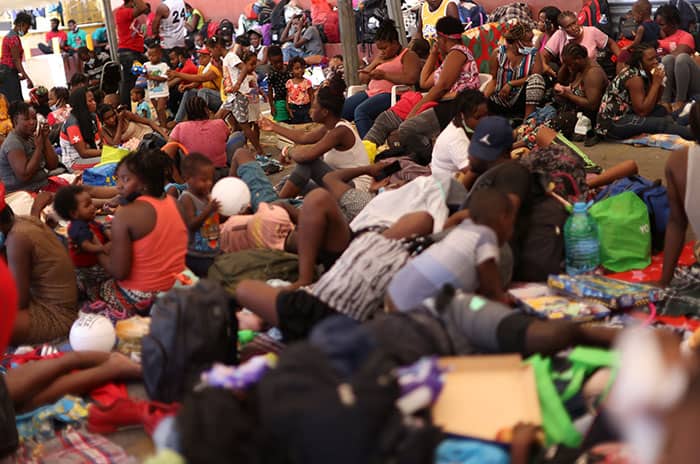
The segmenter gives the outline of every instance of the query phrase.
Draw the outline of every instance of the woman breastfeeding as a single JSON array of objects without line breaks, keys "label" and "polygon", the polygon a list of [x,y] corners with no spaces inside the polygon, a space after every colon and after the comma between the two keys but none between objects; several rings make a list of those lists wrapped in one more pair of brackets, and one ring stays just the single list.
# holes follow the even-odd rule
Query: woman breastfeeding
[{"label": "woman breastfeeding", "polygon": [[147,313],[157,293],[171,289],[178,275],[184,271],[188,239],[187,230],[174,199],[164,194],[167,173],[170,172],[170,159],[159,150],[148,150],[129,154],[118,163],[116,172],[119,195],[127,204],[117,209],[112,224],[111,252],[105,265],[106,271],[114,278],[102,284],[99,297],[108,305],[109,316],[113,319],[131,318],[136,312]]}]

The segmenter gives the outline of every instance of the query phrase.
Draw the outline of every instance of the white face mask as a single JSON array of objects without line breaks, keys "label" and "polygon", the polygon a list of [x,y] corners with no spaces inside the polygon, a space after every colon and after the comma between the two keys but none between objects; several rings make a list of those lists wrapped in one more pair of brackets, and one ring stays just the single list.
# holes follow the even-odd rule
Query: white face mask
[{"label": "white face mask", "polygon": [[619,353],[619,366],[615,383],[608,399],[607,408],[634,454],[636,461],[641,464],[652,464],[656,462],[666,442],[666,431],[659,413],[667,411],[678,403],[686,393],[689,381],[689,375],[682,365],[671,363],[664,357],[659,340],[651,329],[638,327],[625,330],[617,339],[616,348]]}]

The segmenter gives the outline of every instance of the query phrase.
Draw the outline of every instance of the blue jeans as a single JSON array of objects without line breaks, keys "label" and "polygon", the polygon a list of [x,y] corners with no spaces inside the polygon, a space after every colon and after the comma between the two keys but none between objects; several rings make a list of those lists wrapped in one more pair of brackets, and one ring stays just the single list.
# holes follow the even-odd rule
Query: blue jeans
[{"label": "blue jeans", "polygon": [[306,55],[305,51],[299,48],[292,46],[282,47],[283,57],[283,61],[287,62],[294,57],[300,57],[304,58]]},{"label": "blue jeans", "polygon": [[384,111],[390,108],[391,104],[391,93],[384,93],[369,97],[366,92],[360,92],[345,100],[342,117],[349,121],[354,121],[356,125],[360,137],[364,138],[371,128],[376,118]]},{"label": "blue jeans", "polygon": [[179,107],[175,116],[175,122],[182,122],[186,116],[186,106],[188,101],[195,95],[205,100],[209,109],[214,112],[218,111],[222,103],[219,92],[211,89],[202,88],[204,89],[188,89],[183,95]]},{"label": "blue jeans", "polygon": [[628,114],[613,123],[607,133],[608,137],[622,140],[645,133],[654,134],[673,134],[678,135],[687,140],[694,140],[689,127],[678,124],[671,116],[654,116],[642,117],[635,114]]}]

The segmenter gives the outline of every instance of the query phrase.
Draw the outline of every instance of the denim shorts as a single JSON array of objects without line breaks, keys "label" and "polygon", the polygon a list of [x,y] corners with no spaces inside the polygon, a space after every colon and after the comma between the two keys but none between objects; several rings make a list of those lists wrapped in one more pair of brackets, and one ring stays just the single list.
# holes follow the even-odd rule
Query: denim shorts
[{"label": "denim shorts", "polygon": [[238,177],[246,183],[250,191],[251,197],[251,208],[254,214],[256,212],[260,203],[263,202],[271,203],[280,199],[279,198],[272,185],[260,165],[257,161],[253,161],[244,164],[238,167],[237,172]]}]

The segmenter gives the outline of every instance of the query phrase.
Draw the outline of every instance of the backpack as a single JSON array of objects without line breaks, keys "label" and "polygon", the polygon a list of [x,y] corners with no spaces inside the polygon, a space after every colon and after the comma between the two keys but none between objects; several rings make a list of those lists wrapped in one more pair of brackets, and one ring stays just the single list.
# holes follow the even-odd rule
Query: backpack
[{"label": "backpack", "polygon": [[596,27],[608,35],[610,35],[611,31],[609,20],[611,19],[609,6],[607,0],[588,0],[583,6],[578,15],[578,24],[584,26],[589,26]]},{"label": "backpack", "polygon": [[543,183],[546,191],[551,183],[554,187],[553,191],[562,197],[570,201],[575,201],[576,198],[585,199],[588,191],[585,166],[581,158],[566,146],[553,143],[549,146],[536,148],[520,158],[520,163],[527,167],[529,171],[537,175]]},{"label": "backpack", "polygon": [[523,214],[522,227],[522,231],[514,247],[513,254],[515,258],[514,263],[513,281],[532,282],[545,282],[550,274],[561,274],[564,269],[564,226],[569,214],[559,201],[550,196],[543,196],[533,200],[531,204]]},{"label": "backpack", "polygon": [[167,142],[162,135],[152,132],[144,135],[140,142],[136,151],[151,150],[159,150],[165,146]]},{"label": "backpack", "polygon": [[480,26],[488,22],[488,15],[486,11],[482,6],[472,2],[466,1],[468,2],[460,2],[458,9],[461,22],[465,25],[465,29],[467,29]]},{"label": "backpack", "polygon": [[201,279],[194,287],[173,289],[157,299],[152,308],[150,331],[142,340],[143,377],[146,390],[152,400],[164,402],[172,402],[181,401],[199,383],[201,373],[212,366],[214,362],[234,364],[237,357],[237,319],[229,311],[229,298],[220,286],[214,282]]},{"label": "backpack", "polygon": [[294,282],[298,277],[298,256],[278,250],[258,248],[223,254],[216,258],[208,273],[208,278],[220,283],[230,295],[235,295],[235,289],[240,281],[246,279],[264,280],[279,279]]},{"label": "backpack", "polygon": [[670,213],[670,207],[668,199],[667,189],[662,185],[660,179],[652,181],[641,176],[636,175],[627,178],[621,179],[608,186],[597,195],[595,200],[600,201],[627,191],[631,191],[638,195],[645,203],[649,213],[649,220],[651,229],[652,241],[652,249],[655,251],[662,251],[664,246],[665,233]]},{"label": "backpack", "polygon": [[286,25],[284,13],[285,7],[289,2],[291,0],[281,0],[274,7],[270,16],[270,21],[273,40],[274,43],[279,43],[279,38]]},{"label": "backpack", "polygon": [[[392,370],[399,366],[378,347],[361,354],[355,348],[365,344],[358,343],[348,346],[342,356],[355,361],[351,370],[343,375],[334,365],[326,352],[309,342],[300,342],[289,346],[280,356],[277,367],[267,373],[257,386],[261,426],[270,436],[270,441],[283,450],[290,463],[305,464],[408,463],[430,462],[441,434],[430,422],[429,416],[425,418],[427,425],[422,427],[408,427],[394,404],[401,393]],[[359,326],[357,331],[366,332],[366,328]]]},{"label": "backpack", "polygon": [[381,0],[368,0],[362,3],[362,7],[356,15],[356,23],[358,43],[374,43],[375,39],[376,33],[382,21],[389,18],[388,10],[385,3]]}]

